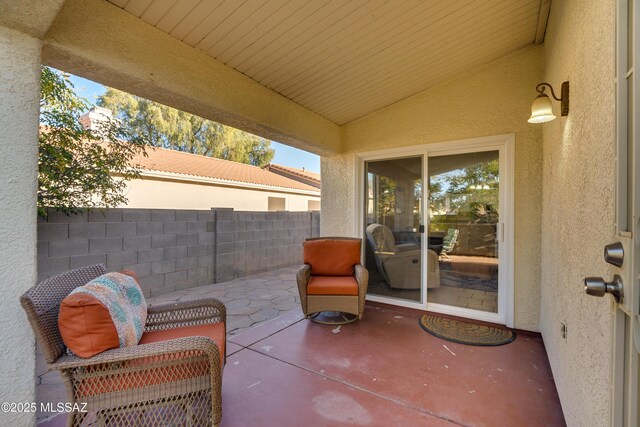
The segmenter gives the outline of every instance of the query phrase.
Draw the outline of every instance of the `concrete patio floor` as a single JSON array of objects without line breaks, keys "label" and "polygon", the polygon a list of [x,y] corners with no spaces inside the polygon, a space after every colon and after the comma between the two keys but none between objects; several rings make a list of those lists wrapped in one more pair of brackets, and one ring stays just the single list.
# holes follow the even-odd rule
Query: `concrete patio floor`
[{"label": "concrete patio floor", "polygon": [[302,319],[300,314],[293,311],[228,339],[234,348],[226,364],[223,385],[223,416],[221,427],[248,426],[334,426],[343,425],[396,426],[565,426],[564,418],[542,340],[538,335],[520,333],[512,343],[496,347],[481,347],[458,344],[437,338],[423,331],[418,325],[419,311],[367,303],[364,320],[339,327],[318,324]]},{"label": "concrete patio floor", "polygon": [[[367,302],[364,320],[338,327],[318,324],[304,319],[298,306],[288,312],[274,307],[287,307],[262,293],[272,288],[259,288],[258,281],[275,287],[277,280],[295,285],[291,275],[296,269],[286,269],[235,282],[254,298],[243,297],[233,289],[220,289],[220,284],[180,293],[179,299],[197,298],[217,292],[220,299],[229,298],[227,304],[237,300],[250,300],[238,303],[238,308],[259,306],[260,310],[247,314],[229,314],[250,317],[268,306],[254,301],[272,301],[272,311],[263,311],[265,315],[277,311],[282,314],[275,318],[248,326],[239,319],[228,335],[227,362],[224,370],[222,427],[255,426],[329,426],[352,425],[389,426],[564,426],[565,422],[542,339],[536,334],[519,333],[515,342],[500,347],[475,347],[444,341],[425,332],[418,326],[419,311]],[[63,426],[67,418],[62,414],[41,422],[40,426]],[[173,301],[173,295],[164,295],[161,300]],[[66,401],[64,393],[53,402]]]}]

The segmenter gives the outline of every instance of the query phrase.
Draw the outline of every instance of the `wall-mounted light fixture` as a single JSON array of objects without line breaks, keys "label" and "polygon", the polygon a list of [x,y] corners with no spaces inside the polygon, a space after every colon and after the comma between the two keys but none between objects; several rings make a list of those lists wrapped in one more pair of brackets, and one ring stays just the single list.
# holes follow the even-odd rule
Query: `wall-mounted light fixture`
[{"label": "wall-mounted light fixture", "polygon": [[556,118],[552,111],[552,103],[549,97],[545,92],[545,87],[549,87],[552,97],[556,100],[561,102],[561,116],[567,116],[569,112],[569,81],[564,81],[561,86],[561,97],[559,98],[556,96],[551,85],[547,83],[541,83],[537,85],[536,89],[539,93],[532,105],[531,110],[532,114],[528,121],[530,123],[542,123],[550,121]]}]

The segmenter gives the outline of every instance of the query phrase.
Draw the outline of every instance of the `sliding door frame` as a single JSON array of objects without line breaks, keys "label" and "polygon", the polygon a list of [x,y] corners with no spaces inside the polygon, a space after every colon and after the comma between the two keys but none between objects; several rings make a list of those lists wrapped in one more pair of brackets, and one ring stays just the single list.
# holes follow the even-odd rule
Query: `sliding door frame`
[{"label": "sliding door frame", "polygon": [[[514,224],[515,134],[509,134],[492,136],[441,142],[358,153],[355,157],[356,180],[355,191],[356,209],[354,226],[358,236],[364,239],[365,197],[364,191],[365,179],[365,162],[411,157],[422,156],[423,174],[423,194],[421,210],[422,214],[421,222],[425,227],[424,242],[428,235],[428,215],[426,202],[429,198],[427,181],[429,156],[436,156],[466,153],[476,151],[499,151],[500,172],[499,205],[500,216],[498,227],[499,253],[499,268],[498,313],[493,313],[432,303],[428,303],[426,283],[422,283],[421,302],[414,302],[376,295],[367,295],[367,300],[474,319],[501,324],[514,327]],[[426,277],[427,253],[423,246],[421,281]],[[364,263],[364,245],[363,245],[362,259]]]},{"label": "sliding door frame", "polygon": [[[387,149],[379,152],[361,153],[357,155],[357,163],[356,170],[358,175],[357,178],[356,190],[358,203],[356,205],[357,214],[356,225],[356,229],[359,237],[363,239],[362,252],[361,257],[363,266],[365,254],[366,240],[364,227],[365,209],[365,180],[366,162],[373,161],[421,157],[422,171],[422,192],[423,196],[420,205],[422,216],[419,223],[426,225],[424,221],[425,215],[425,200],[426,188],[424,179],[425,175],[425,166],[427,158],[421,151],[414,154],[405,153],[404,150],[393,150],[389,156]],[[420,301],[418,302],[393,297],[367,294],[367,300],[422,310],[426,309],[426,287],[421,285]],[[425,277],[425,267],[427,260],[425,247],[422,238],[420,263],[421,267],[420,276],[420,283],[422,284]]]}]

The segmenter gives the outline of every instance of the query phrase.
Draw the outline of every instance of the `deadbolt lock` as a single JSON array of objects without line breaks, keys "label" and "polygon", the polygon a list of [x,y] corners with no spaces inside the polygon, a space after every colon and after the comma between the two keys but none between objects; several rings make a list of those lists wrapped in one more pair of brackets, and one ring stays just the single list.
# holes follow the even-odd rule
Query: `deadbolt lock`
[{"label": "deadbolt lock", "polygon": [[621,267],[623,265],[624,257],[624,248],[621,242],[615,242],[604,247],[604,258],[606,262],[617,267]]},{"label": "deadbolt lock", "polygon": [[588,277],[584,279],[585,292],[589,295],[593,296],[602,297],[607,293],[611,294],[619,304],[623,298],[623,287],[622,278],[618,275],[614,275],[612,282],[605,282],[604,278],[596,277]]}]

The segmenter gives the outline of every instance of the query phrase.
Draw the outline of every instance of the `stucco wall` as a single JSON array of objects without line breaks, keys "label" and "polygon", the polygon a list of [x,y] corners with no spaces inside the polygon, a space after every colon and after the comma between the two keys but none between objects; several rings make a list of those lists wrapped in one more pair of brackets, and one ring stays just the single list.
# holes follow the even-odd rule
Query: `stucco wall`
[{"label": "stucco wall", "polygon": [[460,139],[511,133],[516,134],[515,170],[515,327],[537,331],[539,320],[540,236],[542,141],[540,127],[527,123],[536,85],[542,78],[542,48],[530,46],[476,69],[344,126],[343,131],[343,144],[344,154],[322,157],[323,188],[322,193],[322,229],[324,234],[355,235],[355,153],[387,148],[407,146]]},{"label": "stucco wall", "polygon": [[[36,208],[39,88],[39,63],[41,43],[38,39],[0,26],[0,112],[0,206],[0,287],[0,311],[2,315],[2,344],[0,348],[0,402],[34,402],[34,338],[25,314],[19,303],[19,296],[36,282]],[[0,425],[28,425],[34,420],[34,414],[27,413],[15,414],[2,412],[0,416]]]},{"label": "stucco wall", "polygon": [[[562,81],[569,80],[571,87],[569,116],[543,125],[543,157],[544,161],[542,226],[541,329],[568,426],[603,426],[609,424],[612,323],[610,316],[612,308],[610,298],[593,298],[584,293],[581,280],[586,276],[600,276],[610,279],[613,275],[602,259],[603,246],[614,241],[615,201],[615,87],[615,0],[591,1],[565,0],[553,3],[544,46],[545,58],[545,80],[558,89]],[[560,337],[560,322],[566,323],[568,330],[567,340]]]},{"label": "stucco wall", "polygon": [[243,211],[268,211],[268,197],[285,198],[285,211],[308,211],[308,200],[319,201],[321,197],[282,192],[246,189],[247,188],[215,186],[201,184],[144,178],[128,181],[126,195],[128,199],[127,205],[121,207],[138,208],[175,209],[208,209],[212,207],[231,208]]}]

